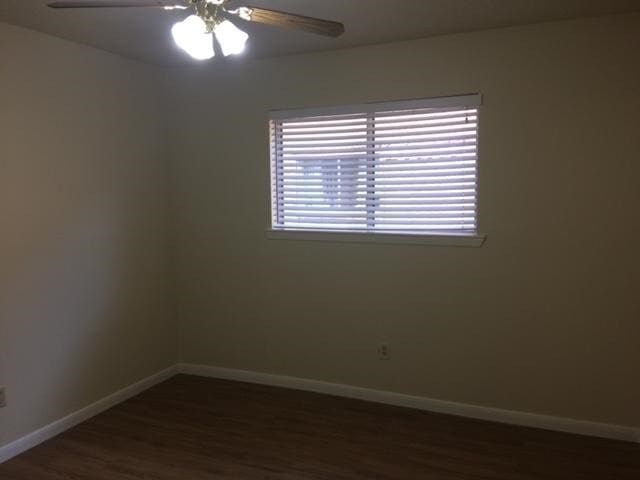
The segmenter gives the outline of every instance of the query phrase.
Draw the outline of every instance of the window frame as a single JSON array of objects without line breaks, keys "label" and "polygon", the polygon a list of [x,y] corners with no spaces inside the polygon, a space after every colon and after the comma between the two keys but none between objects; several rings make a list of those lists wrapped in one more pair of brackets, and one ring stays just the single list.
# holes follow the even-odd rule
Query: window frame
[{"label": "window frame", "polygon": [[[315,229],[296,229],[274,226],[273,198],[274,194],[272,178],[275,152],[273,146],[273,122],[318,116],[325,116],[349,114],[375,114],[389,111],[428,108],[442,108],[471,107],[480,109],[482,102],[482,94],[461,95],[394,101],[324,107],[270,110],[268,117],[269,133],[269,219],[267,231],[268,239],[339,242],[378,243],[464,247],[481,247],[487,236],[480,234],[479,209],[479,178],[480,168],[479,155],[476,156],[476,189],[475,232],[442,232],[416,233],[409,231],[366,231]],[[478,121],[476,138],[479,147],[480,133],[480,125]]]}]

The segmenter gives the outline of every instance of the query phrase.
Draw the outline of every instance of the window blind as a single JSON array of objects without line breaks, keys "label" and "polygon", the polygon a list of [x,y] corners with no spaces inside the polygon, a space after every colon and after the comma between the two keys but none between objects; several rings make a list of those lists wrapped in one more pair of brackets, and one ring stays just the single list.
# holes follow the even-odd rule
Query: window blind
[{"label": "window blind", "polygon": [[305,230],[437,234],[460,233],[475,234],[477,230],[477,159],[479,94],[464,96],[344,107],[273,112],[271,118],[271,160],[272,228],[284,230]]}]

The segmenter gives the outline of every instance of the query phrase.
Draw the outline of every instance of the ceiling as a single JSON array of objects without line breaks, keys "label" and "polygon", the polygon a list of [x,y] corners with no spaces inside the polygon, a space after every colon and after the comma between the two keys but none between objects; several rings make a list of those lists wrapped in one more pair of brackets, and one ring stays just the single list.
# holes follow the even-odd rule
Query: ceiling
[{"label": "ceiling", "polygon": [[[355,46],[413,39],[429,36],[605,14],[640,11],[640,1],[634,0],[247,0],[250,5],[341,21],[346,25],[346,33],[338,39],[327,38],[307,33],[283,30],[267,26],[252,24],[243,27],[250,35],[250,42],[245,56],[262,57],[345,48]],[[0,20],[63,38],[156,65],[174,65],[193,61],[173,44],[170,33],[170,25],[188,15],[183,11],[168,11],[152,8],[65,10],[54,10],[46,7],[47,0],[0,0]]]}]

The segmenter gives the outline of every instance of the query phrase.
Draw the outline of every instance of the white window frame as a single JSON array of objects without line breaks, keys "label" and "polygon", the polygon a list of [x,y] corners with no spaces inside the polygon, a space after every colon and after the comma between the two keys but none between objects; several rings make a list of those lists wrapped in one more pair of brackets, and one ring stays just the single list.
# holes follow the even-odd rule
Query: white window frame
[{"label": "white window frame", "polygon": [[[273,226],[273,200],[274,196],[272,176],[276,158],[273,142],[272,122],[277,121],[330,115],[379,113],[390,111],[429,108],[470,107],[479,108],[483,102],[480,94],[407,100],[391,102],[381,102],[342,106],[277,110],[269,111],[269,122],[270,126],[269,139],[271,156],[270,161],[270,219],[267,237],[272,239],[340,242],[364,242],[462,247],[481,247],[486,237],[478,233],[479,229],[478,214],[478,174],[476,173],[476,231],[471,233],[440,233],[436,232],[418,233],[407,231],[364,231],[360,232],[322,229],[293,229]],[[478,159],[476,165],[476,172],[480,169]]]}]

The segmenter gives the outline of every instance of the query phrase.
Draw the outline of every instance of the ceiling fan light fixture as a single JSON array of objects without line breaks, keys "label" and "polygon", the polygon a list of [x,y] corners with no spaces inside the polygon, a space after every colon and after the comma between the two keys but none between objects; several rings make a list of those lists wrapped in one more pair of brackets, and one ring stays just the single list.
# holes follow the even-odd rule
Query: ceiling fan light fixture
[{"label": "ceiling fan light fixture", "polygon": [[202,19],[196,15],[190,15],[184,20],[173,25],[171,32],[176,44],[194,58],[200,60],[205,60],[213,58],[215,54],[213,46],[213,40],[211,36],[207,31],[206,23]]},{"label": "ceiling fan light fixture", "polygon": [[225,20],[215,26],[214,32],[219,43],[223,54],[226,56],[234,54],[239,54],[243,52],[249,35],[237,27],[230,20]]},{"label": "ceiling fan light fixture", "polygon": [[[178,46],[195,59],[206,60],[215,57],[215,49],[219,47],[224,56],[243,53],[249,36],[232,22],[238,19],[250,22],[307,32],[332,37],[337,37],[344,33],[344,25],[339,22],[258,7],[241,7],[229,8],[230,4],[235,4],[233,0],[65,0],[48,2],[48,7],[56,9],[94,9],[139,7],[162,9],[169,11],[178,10],[192,10],[193,14],[184,20],[173,25],[171,30],[174,40]],[[218,47],[214,46],[217,38]]]}]

